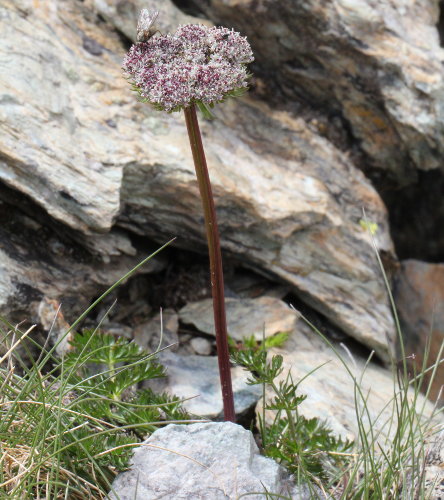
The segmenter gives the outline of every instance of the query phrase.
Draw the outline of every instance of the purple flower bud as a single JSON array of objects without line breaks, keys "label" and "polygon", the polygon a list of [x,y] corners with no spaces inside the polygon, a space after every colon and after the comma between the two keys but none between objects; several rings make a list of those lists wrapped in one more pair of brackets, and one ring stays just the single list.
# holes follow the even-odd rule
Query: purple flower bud
[{"label": "purple flower bud", "polygon": [[182,25],[172,34],[151,36],[132,46],[123,61],[123,68],[126,74],[142,98],[159,109],[169,111],[176,111],[195,103],[211,105],[233,95],[239,95],[247,86],[248,74],[246,65],[254,60],[251,48],[246,38],[238,33],[223,27],[208,27],[201,25]]}]

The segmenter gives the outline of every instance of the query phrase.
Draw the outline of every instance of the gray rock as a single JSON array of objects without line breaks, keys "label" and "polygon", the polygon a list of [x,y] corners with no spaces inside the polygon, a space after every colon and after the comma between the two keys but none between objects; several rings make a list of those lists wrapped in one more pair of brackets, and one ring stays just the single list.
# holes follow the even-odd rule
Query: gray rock
[{"label": "gray rock", "polygon": [[103,333],[112,335],[116,337],[127,338],[125,339],[132,340],[133,338],[133,330],[129,327],[125,325],[115,322],[106,322],[101,329]]},{"label": "gray rock", "polygon": [[[357,407],[360,413],[363,427],[368,430],[371,423],[375,433],[380,432],[378,442],[383,447],[391,447],[393,434],[396,430],[396,410],[394,398],[395,384],[392,371],[373,361],[369,362],[351,346],[336,342],[332,344],[342,359],[342,362],[332,349],[323,342],[319,336],[300,319],[296,328],[283,347],[270,349],[270,355],[279,354],[283,356],[283,372],[277,379],[277,383],[285,379],[290,372],[295,383],[298,383],[298,393],[307,395],[307,399],[298,407],[298,411],[307,418],[318,418],[326,421],[334,433],[344,438],[355,439],[360,435],[354,396],[355,388],[354,378],[360,385],[362,394],[357,396]],[[417,400],[417,412],[423,412],[424,418],[430,417],[434,411],[434,405],[419,394]],[[437,422],[443,425],[444,421],[442,415],[437,417]],[[273,413],[267,412],[267,421],[271,422]],[[273,392],[267,388],[267,398],[273,397]],[[258,413],[262,412],[262,401],[257,408]],[[413,390],[409,390],[409,397],[413,399]],[[368,412],[364,411],[364,396]]]},{"label": "gray rock", "polygon": [[38,320],[43,329],[48,332],[51,344],[56,346],[56,353],[60,356],[70,349],[69,343],[72,339],[72,332],[68,333],[70,326],[66,321],[61,310],[61,304],[54,300],[44,296],[37,307],[37,314]]},{"label": "gray rock", "polygon": [[156,26],[160,32],[165,33],[175,29],[178,24],[198,23],[211,25],[211,22],[203,19],[185,15],[169,0],[163,0],[160,2],[157,0],[126,0],[123,2],[117,2],[114,0],[93,0],[94,7],[109,23],[113,25],[127,37],[135,42],[136,40],[136,30],[137,22],[141,9],[147,9],[151,11],[158,10],[159,15],[156,21]]},{"label": "gray rock", "polygon": [[[258,62],[262,66],[265,77],[278,84],[288,99],[297,101],[302,94],[304,100],[317,107],[326,105],[330,110],[335,107],[344,119],[339,121],[338,126],[344,128],[345,121],[375,167],[388,170],[400,185],[415,181],[416,170],[443,169],[444,139],[444,114],[441,109],[444,84],[442,68],[443,53],[438,30],[439,0],[420,0],[413,2],[401,2],[397,0],[376,0],[369,2],[362,0],[327,2],[323,0],[309,0],[302,2],[280,0],[278,10],[272,2],[253,7],[251,0],[228,3],[224,0],[205,2],[194,0],[196,6],[217,22],[232,26],[246,34],[254,45]],[[333,125],[331,117],[326,124],[327,129]]]},{"label": "gray rock", "polygon": [[[57,0],[41,3],[39,8],[31,9],[14,0],[3,1],[0,18],[0,51],[10,55],[0,61],[0,71],[9,78],[0,82],[1,108],[0,130],[2,137],[0,169],[0,181],[23,198],[32,200],[49,219],[58,221],[72,238],[79,242],[78,233],[98,237],[116,227],[163,243],[175,235],[179,246],[206,253],[200,200],[182,115],[156,112],[138,102],[120,71],[124,48],[119,37],[106,23],[95,24],[97,8],[113,23],[121,14],[113,2],[72,2],[59,9]],[[387,338],[393,338],[393,324],[384,287],[369,238],[360,222],[363,204],[371,221],[377,224],[376,245],[389,257],[394,257],[385,207],[367,178],[352,164],[350,157],[309,127],[304,119],[249,98],[228,102],[217,110],[219,120],[201,123],[216,200],[223,249],[235,255],[239,262],[285,281],[306,301],[351,336],[377,350],[381,357],[388,360]],[[29,285],[25,269],[16,264],[14,255],[0,261],[0,288]],[[100,245],[90,240],[83,243],[105,263],[110,252],[130,252],[132,248],[119,237]],[[18,290],[5,294],[1,300],[9,303],[9,309],[1,307],[1,314],[11,310],[11,304],[18,304]],[[122,15],[134,22],[134,10],[123,8]],[[57,299],[61,297],[40,289],[38,293]],[[60,281],[70,272],[62,267]]]},{"label": "gray rock", "polygon": [[278,284],[264,277],[250,271],[238,269],[234,275],[225,276],[225,285],[229,287],[232,291],[235,297],[242,298],[256,298],[264,295],[277,298],[282,299],[291,292],[291,287],[287,284]]},{"label": "gray rock", "polygon": [[91,251],[92,254],[99,256],[104,263],[110,263],[112,256],[129,255],[133,256],[137,254],[136,250],[132,245],[128,237],[128,235],[119,230],[115,230],[105,234],[84,235],[80,233],[79,238],[85,248]]},{"label": "gray rock", "polygon": [[[386,340],[394,338],[394,327],[383,282],[368,232],[361,225],[363,202],[366,206],[368,218],[377,225],[376,246],[390,257],[393,251],[389,234],[385,208],[369,182],[350,162],[348,158],[309,130],[302,119],[278,112],[264,105],[246,99],[242,102],[228,102],[218,111],[224,118],[202,126],[218,212],[222,246],[246,265],[278,276],[293,286],[298,295],[347,333],[377,351],[381,358],[388,360],[388,353],[392,347]],[[170,121],[169,127],[161,128],[162,117],[153,114],[153,132],[150,153],[154,161],[138,160],[125,169],[122,185],[123,209],[118,223],[135,231],[157,238],[162,234],[176,234],[180,244],[192,249],[205,251],[200,199],[192,163],[184,160],[189,157],[185,149],[182,124]],[[167,164],[158,164],[166,143],[171,149]],[[278,144],[289,144],[288,150],[282,151]],[[153,180],[148,185],[143,181],[147,177]],[[236,150],[235,158],[226,152]]]},{"label": "gray rock", "polygon": [[[181,399],[192,398],[184,402],[184,406],[190,413],[207,418],[221,418],[223,413],[222,399],[217,358],[213,356],[199,356],[195,355],[183,356],[166,351],[160,355],[160,360],[167,370],[167,379],[156,381],[154,387],[159,390],[165,390]],[[235,408],[238,415],[253,407],[262,395],[262,387],[257,385],[247,385],[248,373],[238,366],[231,369]],[[152,381],[149,386],[153,386]]]},{"label": "gray rock", "polygon": [[167,345],[173,351],[177,350],[179,341],[178,334],[178,315],[172,310],[167,309],[155,315],[151,320],[140,324],[133,329],[133,337],[137,344],[149,351],[154,351],[160,348],[165,348]]},{"label": "gray rock", "polygon": [[287,495],[296,500],[307,500],[314,497],[299,494],[299,490],[290,481],[281,467],[271,459],[261,456],[251,433],[238,425],[228,422],[223,423],[202,423],[186,425],[170,425],[153,433],[141,446],[135,449],[130,470],[119,474],[113,482],[110,498],[114,500],[152,500],[160,498],[167,500],[191,499],[226,500],[234,500],[249,492],[248,498],[259,500],[265,499],[265,492]]},{"label": "gray rock", "polygon": [[[47,228],[33,229],[19,217],[19,211],[10,215],[8,222],[3,224],[0,233],[0,314],[8,318],[10,322],[33,321],[41,323],[44,329],[49,330],[59,304],[67,322],[71,322],[85,310],[93,298],[100,294],[139,263],[147,254],[128,255],[122,254],[111,256],[107,259],[98,258],[83,249],[75,242],[63,242],[56,233]],[[142,273],[158,272],[164,268],[165,260],[160,256],[149,261],[137,272]],[[53,332],[57,338],[62,334],[63,325]]]},{"label": "gray rock", "polygon": [[402,490],[406,498],[425,498],[433,500],[442,500],[444,493],[444,474],[443,470],[444,460],[444,432],[441,428],[428,436],[424,436],[424,440],[420,440],[417,446],[417,451],[414,457],[415,462],[408,465],[404,468],[408,471],[405,477],[405,483]]},{"label": "gray rock", "polygon": [[[244,299],[226,298],[225,302],[227,318],[227,334],[236,340],[241,340],[246,337],[254,336],[257,340],[261,340],[263,336],[267,337],[279,332],[287,332],[294,329],[297,319],[297,313],[282,301],[272,297],[263,296],[255,299]],[[215,336],[212,299],[205,299],[198,302],[189,303],[180,310],[179,317],[183,323],[192,324],[200,331]]]},{"label": "gray rock", "polygon": [[190,340],[190,342],[191,346],[195,353],[199,355],[207,356],[211,354],[212,349],[212,345],[210,341],[209,340],[202,337],[195,337]]},{"label": "gray rock", "polygon": [[424,457],[424,481],[427,493],[431,499],[442,499],[444,495],[444,473],[443,469],[444,461],[444,431],[442,430],[427,440]]}]

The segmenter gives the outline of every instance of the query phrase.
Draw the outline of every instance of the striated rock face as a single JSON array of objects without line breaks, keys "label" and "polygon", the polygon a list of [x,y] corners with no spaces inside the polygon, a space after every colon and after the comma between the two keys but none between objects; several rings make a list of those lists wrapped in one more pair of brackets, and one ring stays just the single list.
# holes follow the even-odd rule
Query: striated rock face
[{"label": "striated rock face", "polygon": [[[1,82],[1,146],[0,181],[38,206],[49,220],[56,220],[87,252],[124,253],[129,246],[121,240],[131,233],[163,242],[175,235],[179,246],[205,252],[200,201],[182,116],[157,113],[137,102],[119,68],[125,50],[118,35],[97,16],[115,19],[110,3],[45,2],[36,4],[7,0],[1,6],[2,52],[9,55],[0,61],[1,74],[9,77]],[[304,119],[251,99],[227,103],[217,111],[219,119],[202,126],[217,204],[223,248],[243,264],[289,283],[303,299],[346,332],[377,351],[382,358],[387,360],[387,338],[393,338],[393,326],[385,291],[368,233],[361,224],[363,206],[371,223],[377,223],[376,246],[393,259],[385,207],[369,181],[352,163],[349,157],[308,127]],[[125,230],[121,239],[104,244],[100,235],[118,228]],[[17,293],[6,291],[7,303],[12,304]],[[7,271],[1,285],[10,290]],[[119,17],[135,16],[130,7]],[[18,270],[14,281],[26,281]],[[11,304],[0,312],[13,313]],[[44,282],[36,287],[46,295]],[[14,262],[3,267],[15,269]]]},{"label": "striated rock face", "polygon": [[[316,310],[322,326],[353,338],[387,362],[394,348],[395,330],[385,288],[367,226],[374,230],[374,242],[391,276],[398,267],[397,255],[444,262],[444,209],[442,204],[444,141],[442,50],[438,38],[438,0],[316,0],[271,2],[252,0],[162,0],[2,0],[0,7],[0,269],[0,314],[15,322],[29,317],[48,329],[61,302],[63,311],[54,331],[57,336],[97,296],[156,247],[175,236],[176,253],[207,255],[201,204],[182,114],[158,113],[137,101],[119,67],[133,37],[139,8],[160,9],[158,28],[163,32],[196,19],[182,13],[175,5],[194,6],[212,21],[234,27],[249,37],[256,55],[251,95],[216,107],[216,120],[200,123],[215,195],[225,262],[232,261],[235,272],[247,269],[279,285],[274,297],[296,297],[302,309]],[[289,344],[279,351],[296,381],[328,360],[299,386],[309,397],[301,409],[304,415],[326,418],[336,433],[357,436],[352,379],[333,353],[297,322]],[[215,357],[185,356],[187,349],[214,355],[214,344],[202,335],[198,341],[183,333],[176,309],[165,314],[164,341],[182,343],[169,359],[170,376],[167,389],[184,397],[202,394],[200,400],[187,403],[192,411],[217,417],[221,410]],[[396,295],[411,352],[422,351],[435,296],[442,297],[441,267],[406,262],[402,266]],[[155,349],[161,336],[156,318],[158,298],[153,275],[129,282],[126,292],[127,311],[118,311],[107,328],[131,336],[144,345]],[[380,413],[394,393],[390,372],[373,362],[366,369],[363,386],[372,420]],[[233,368],[238,411],[248,410],[260,394],[246,385],[246,373]],[[165,271],[166,280],[175,278],[167,272],[176,264],[162,255],[146,265],[145,274]],[[206,296],[200,278],[184,265],[189,275],[184,286],[194,290],[186,297],[195,300]],[[350,369],[359,378],[365,366],[365,355],[351,349]],[[238,314],[244,333],[250,329],[251,308]],[[198,310],[185,320],[208,332]],[[251,449],[241,457],[246,463],[258,453]],[[281,306],[265,317],[284,316]],[[148,296],[156,299],[156,311],[151,311]],[[196,476],[196,489],[203,485],[201,476]],[[435,394],[442,383],[440,369]],[[389,416],[385,407],[378,421]],[[439,325],[434,338],[443,337]],[[167,478],[159,485],[175,485]]]},{"label": "striated rock face", "polygon": [[[43,321],[39,310],[48,300],[59,302],[66,317],[71,321],[85,310],[92,297],[96,296],[120,278],[141,261],[146,254],[139,253],[131,244],[128,235],[117,229],[100,236],[69,235],[61,225],[48,222],[47,215],[32,203],[19,197],[11,197],[9,192],[0,186],[0,196],[7,198],[9,203],[0,203],[0,314],[11,322],[36,321],[48,330],[56,314],[49,313]],[[165,258],[158,256],[147,262],[140,271],[146,273],[158,272],[165,267]],[[13,202],[19,203],[29,214],[22,212]]]},{"label": "striated rock face", "polygon": [[[368,218],[378,224],[377,240],[378,248],[390,254],[392,250],[384,206],[377,194],[360,171],[354,168],[347,158],[329,143],[312,133],[302,119],[294,119],[287,113],[273,111],[266,106],[246,100],[242,103],[226,103],[223,121],[202,125],[216,200],[223,247],[247,265],[258,267],[280,277],[295,286],[304,299],[347,332],[378,351],[380,357],[387,358],[387,337],[392,337],[393,327],[385,291],[368,233],[361,225],[362,208],[366,207]],[[182,124],[174,122],[158,133],[159,122],[157,118],[150,137],[149,164],[146,154],[138,157],[124,170],[122,192],[122,212],[118,220],[125,228],[154,238],[161,234],[179,236],[178,243],[190,248],[203,243],[201,208],[197,187]],[[163,163],[160,157],[166,153],[164,144],[168,144],[168,158]]]},{"label": "striated rock face", "polygon": [[119,209],[119,190],[122,174],[122,162],[117,159],[125,154],[121,143],[115,140],[117,131],[110,121],[113,116],[109,106],[116,97],[114,83],[119,80],[118,57],[110,48],[117,48],[117,38],[95,29],[93,23],[88,23],[74,2],[42,2],[34,10],[31,2],[20,3],[7,0],[2,3],[0,23],[3,35],[1,51],[9,56],[1,60],[1,72],[8,78],[2,78],[1,99],[2,146],[1,151],[0,178],[6,185],[27,195],[40,205],[52,217],[75,229],[86,233],[110,231]]},{"label": "striated rock face", "polygon": [[287,98],[296,100],[302,96],[314,105],[325,106],[340,113],[350,127],[353,135],[376,167],[390,171],[392,177],[402,185],[415,178],[416,170],[442,169],[442,156],[444,152],[444,116],[442,105],[444,82],[442,67],[444,52],[441,48],[437,26],[439,17],[439,0],[400,1],[396,0],[377,0],[370,2],[363,0],[339,0],[332,2],[313,0],[298,2],[283,0],[277,5],[273,2],[258,2],[251,0],[209,0],[209,2],[193,2],[214,20],[238,27],[249,36],[255,48],[258,64],[266,74],[271,75]]},{"label": "striated rock face", "polygon": [[[63,310],[69,310],[70,318],[82,311],[91,298],[118,279],[147,255],[145,248],[140,254],[134,248],[127,233],[113,227],[120,208],[120,195],[123,167],[126,161],[125,138],[121,136],[113,117],[120,106],[120,99],[128,85],[121,79],[120,62],[123,51],[119,37],[107,27],[96,26],[97,16],[79,3],[67,1],[31,2],[6,0],[0,7],[1,42],[0,123],[2,139],[0,149],[0,189],[2,228],[0,235],[0,313],[14,320],[32,319],[43,296],[62,301]],[[158,270],[163,267],[157,264],[146,267],[145,272]]]},{"label": "striated rock face", "polygon": [[[400,320],[403,337],[405,353],[409,360],[411,365],[415,366],[417,370],[421,370],[424,362],[428,367],[444,358],[444,353],[441,349],[444,341],[444,264],[430,264],[413,260],[408,260],[401,263],[401,267],[395,281],[395,299]],[[433,400],[439,399],[440,406],[444,403],[444,396],[442,392],[442,387],[444,383],[444,366],[441,364],[437,366],[435,377],[430,388],[430,395]],[[425,375],[424,390],[426,390],[431,378],[431,370]]]},{"label": "striated rock face", "polygon": [[[299,2],[288,0],[273,2],[250,0],[192,0],[197,9],[216,22],[232,26],[247,34],[253,45],[256,57],[255,75],[262,77],[257,83],[257,92],[274,99],[281,109],[294,109],[298,113],[312,117],[310,121],[320,134],[326,136],[341,148],[351,152],[357,166],[370,174],[390,211],[391,230],[398,252],[403,259],[412,258],[440,262],[444,261],[444,171],[442,158],[444,153],[444,74],[442,70],[444,51],[440,44],[440,28],[442,37],[442,22],[439,18],[443,3],[438,0],[310,0]],[[190,3],[178,0],[179,5]]]}]

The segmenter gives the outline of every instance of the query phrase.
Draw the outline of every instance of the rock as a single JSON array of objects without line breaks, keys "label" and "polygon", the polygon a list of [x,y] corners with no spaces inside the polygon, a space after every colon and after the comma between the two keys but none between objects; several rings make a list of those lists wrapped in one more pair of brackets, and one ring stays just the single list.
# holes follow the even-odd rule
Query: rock
[{"label": "rock", "polygon": [[[26,320],[41,323],[45,330],[49,329],[60,303],[61,309],[53,333],[58,336],[66,326],[64,322],[73,322],[87,307],[93,298],[99,295],[141,261],[148,253],[141,254],[129,245],[129,237],[125,236],[129,255],[123,252],[115,253],[115,246],[105,260],[100,253],[95,255],[86,250],[76,240],[68,239],[60,225],[55,225],[28,200],[21,205],[37,218],[33,219],[19,210],[11,203],[3,203],[0,212],[0,313],[11,322],[16,323]],[[158,272],[165,267],[165,259],[159,256],[152,259],[138,271],[143,273]],[[113,239],[112,231],[104,241]],[[0,186],[0,194],[5,193]],[[62,323],[60,313],[65,318]]]},{"label": "rock", "polygon": [[439,16],[438,1],[400,2],[396,0],[376,0],[372,2],[340,0],[334,3],[321,0],[309,0],[305,2],[281,1],[277,10],[271,2],[258,4],[252,0],[202,2],[194,0],[197,8],[220,23],[235,27],[247,35],[254,46],[258,63],[264,75],[274,81],[289,100],[299,100],[300,96],[316,107],[326,105],[343,116],[354,137],[361,141],[360,146],[378,168],[389,170],[400,183],[406,183],[415,178],[415,170],[442,169],[442,157],[444,153],[444,117],[441,111],[441,95],[444,90],[444,79],[442,71],[443,52],[437,27]]},{"label": "rock", "polygon": [[[444,264],[433,264],[412,260],[407,260],[402,262],[395,284],[394,296],[400,321],[403,338],[405,353],[411,365],[416,367],[419,372],[422,368],[424,363],[429,367],[444,357],[444,351],[441,351],[444,339]],[[435,401],[439,397],[439,404],[443,406],[444,396],[441,389],[444,384],[444,365],[440,364],[437,368],[435,377],[431,385],[430,398]],[[431,378],[431,370],[425,376],[424,390],[426,390]],[[431,343],[428,358],[424,359],[427,352],[427,343]],[[402,354],[398,345],[398,355]]]},{"label": "rock", "polygon": [[139,14],[142,9],[147,9],[150,11],[160,11],[155,24],[161,33],[165,33],[174,30],[177,25],[181,24],[198,23],[212,25],[210,21],[203,19],[185,15],[169,0],[163,0],[161,3],[156,0],[126,0],[123,2],[117,2],[114,0],[90,0],[98,13],[127,37],[134,42],[136,41],[136,28]]},{"label": "rock", "polygon": [[[326,421],[335,434],[352,440],[359,437],[359,428],[356,415],[354,396],[355,389],[352,375],[360,385],[362,394],[358,399],[358,408],[361,413],[363,427],[368,429],[371,420],[375,435],[381,431],[379,442],[382,446],[392,446],[392,438],[396,428],[396,410],[394,406],[394,384],[392,371],[372,361],[367,364],[366,358],[352,347],[336,342],[332,343],[344,362],[338,359],[333,350],[324,343],[319,336],[300,319],[296,329],[282,348],[272,348],[269,355],[279,354],[283,356],[283,373],[276,379],[277,383],[287,377],[290,371],[295,383],[298,383],[298,393],[307,395],[307,399],[298,407],[299,413],[308,418],[318,418]],[[424,418],[430,416],[434,406],[419,394],[417,401],[418,412],[423,411]],[[368,412],[364,411],[362,396],[366,398]],[[272,390],[267,389],[267,399],[273,396]],[[269,423],[273,417],[269,412],[266,418]],[[260,403],[257,409],[258,414],[262,412]],[[442,425],[443,421],[441,416],[437,419]],[[409,391],[409,398],[413,396],[413,391]]]},{"label": "rock", "polygon": [[111,322],[107,322],[101,329],[103,333],[127,339],[132,340],[132,334],[133,332],[131,328],[125,325],[119,323]]},{"label": "rock", "polygon": [[[0,167],[1,230],[0,235],[0,313],[11,321],[34,320],[38,318],[38,308],[43,297],[62,303],[62,313],[70,321],[83,311],[91,300],[142,260],[143,256],[133,247],[127,234],[111,227],[119,209],[121,166],[111,160],[117,143],[112,141],[113,130],[104,123],[109,117],[106,105],[98,105],[107,97],[111,99],[112,91],[101,84],[98,68],[107,66],[111,61],[109,49],[98,58],[82,50],[82,32],[94,29],[72,3],[57,11],[57,2],[45,2],[30,10],[20,2],[6,1],[0,7],[0,29],[10,41],[0,40],[0,51],[11,55],[0,63],[1,71],[8,71],[9,79],[0,81],[2,141]],[[155,258],[144,270],[161,270],[160,260]],[[91,102],[98,109],[94,117],[83,114]],[[110,47],[112,37],[102,32],[103,47]],[[117,81],[117,58],[113,61]],[[96,232],[110,231],[101,238]],[[16,44],[11,41],[18,36]],[[15,135],[20,130],[21,138]]]},{"label": "rock", "polygon": [[199,355],[206,356],[210,355],[212,350],[212,345],[210,341],[209,340],[202,337],[193,337],[190,341],[191,346],[195,353]]},{"label": "rock", "polygon": [[420,446],[422,447],[421,454],[418,453],[418,465],[413,475],[411,471],[407,472],[406,481],[403,490],[407,495],[412,496],[421,492],[423,498],[427,498],[441,500],[444,494],[444,475],[443,471],[444,459],[444,431],[441,429],[430,436],[426,436],[424,442],[421,441]]},{"label": "rock", "polygon": [[159,498],[167,500],[192,499],[235,499],[247,494],[249,499],[263,499],[266,491],[271,494],[290,495],[293,500],[309,500],[308,494],[301,494],[278,464],[271,459],[261,456],[250,431],[230,422],[223,423],[199,423],[187,425],[170,425],[156,431],[139,447],[135,449],[130,470],[119,474],[112,484],[111,499],[130,500],[149,500]]},{"label": "rock", "polygon": [[153,351],[170,346],[169,349],[173,351],[177,350],[179,341],[178,332],[178,315],[172,310],[165,309],[159,314],[155,315],[150,321],[142,323],[135,328],[133,332],[134,339],[138,345],[149,351]]},{"label": "rock", "polygon": [[114,230],[108,233],[100,235],[84,235],[80,234],[79,238],[83,246],[89,250],[94,255],[100,256],[104,263],[110,263],[112,256],[128,255],[135,256],[137,253],[136,249],[132,246],[131,242],[128,237],[128,235],[118,230]]},{"label": "rock", "polygon": [[57,344],[56,353],[60,356],[70,349],[69,343],[72,339],[72,332],[68,333],[70,326],[66,321],[61,311],[61,304],[54,300],[44,296],[37,307],[37,313],[39,322],[43,329],[49,333],[51,346]]},{"label": "rock", "polygon": [[444,431],[441,430],[439,433],[427,440],[425,455],[424,474],[424,482],[429,498],[435,499],[439,499],[443,498],[444,492],[444,474],[443,470],[444,462]]},{"label": "rock", "polygon": [[225,286],[229,288],[232,292],[234,297],[241,298],[256,298],[265,295],[271,297],[282,299],[291,292],[291,287],[287,284],[277,284],[269,279],[247,270],[237,270],[235,274],[231,275],[225,276]]},{"label": "rock", "polygon": [[[0,49],[11,56],[0,61],[0,70],[10,78],[0,88],[1,102],[0,130],[2,135],[0,181],[44,211],[47,220],[58,221],[65,231],[62,245],[80,233],[93,237],[118,230],[163,242],[177,235],[176,245],[206,254],[201,204],[182,116],[155,112],[137,102],[120,70],[124,50],[120,37],[105,23],[97,21],[98,5],[104,13],[112,2],[74,2],[59,10],[57,0],[50,0],[31,10],[12,0],[3,1],[0,19]],[[201,123],[216,198],[223,249],[234,255],[241,264],[285,281],[301,298],[350,335],[376,350],[381,358],[388,360],[387,338],[393,338],[393,324],[384,287],[368,235],[360,223],[364,205],[370,220],[377,225],[376,244],[389,260],[394,258],[385,207],[368,179],[354,166],[349,156],[309,127],[304,118],[250,98],[228,102],[217,110],[219,120]],[[119,252],[130,249],[115,238],[106,244],[83,243],[98,250],[103,263],[110,248]],[[20,266],[13,278],[5,271],[3,287],[12,280],[25,283]],[[2,266],[18,267],[13,258]],[[107,19],[119,17],[111,11]],[[43,293],[59,300],[60,296]],[[134,11],[123,13],[134,17]]]},{"label": "rock", "polygon": [[[160,390],[164,390],[182,399],[191,398],[184,402],[183,407],[192,414],[211,419],[222,418],[223,409],[217,358],[213,356],[202,356],[192,355],[184,356],[166,351],[162,353],[159,358],[160,362],[166,367],[167,379],[161,379],[149,383],[150,387]],[[254,406],[263,393],[260,386],[251,386],[246,384],[248,373],[239,367],[233,367],[231,371],[236,415],[241,415]]]},{"label": "rock", "polygon": [[[42,3],[36,8],[24,8],[18,2],[8,0],[2,2],[0,24],[4,37],[0,49],[11,55],[2,61],[1,70],[9,73],[9,78],[1,84],[2,159],[0,163],[0,179],[8,186],[29,196],[54,218],[72,228],[88,233],[109,231],[119,210],[119,191],[122,173],[122,161],[109,161],[110,155],[123,157],[124,152],[113,139],[119,132],[105,123],[113,117],[109,106],[115,97],[109,78],[113,72],[116,80],[119,74],[117,60],[110,49],[118,46],[117,38],[87,22],[76,4],[67,4],[60,10],[54,0]],[[104,48],[100,56],[93,56],[83,48],[83,36],[88,36]],[[94,116],[84,112],[91,106],[95,108]],[[22,138],[15,135],[15,130],[20,130]]]},{"label": "rock", "polygon": [[[367,217],[377,225],[376,244],[388,256],[392,255],[385,210],[379,198],[363,175],[355,169],[341,153],[310,133],[302,120],[295,120],[289,115],[272,111],[266,105],[245,101],[236,105],[237,113],[232,102],[224,105],[225,123],[203,124],[218,213],[223,247],[247,266],[276,275],[293,286],[295,291],[303,300],[326,316],[348,334],[376,350],[381,358],[388,360],[387,338],[393,339],[394,328],[385,290],[368,232],[362,227],[362,206],[371,207]],[[177,234],[181,245],[204,251],[200,204],[193,168],[186,156],[173,167],[171,153],[168,165],[157,168],[155,159],[153,164],[125,170],[122,195],[125,205],[120,218],[121,224],[155,238],[160,232]],[[161,139],[162,144],[168,143],[174,153],[185,149],[181,133],[172,126]],[[147,177],[156,179],[147,187],[141,179]],[[291,144],[293,149],[280,150],[278,144]],[[161,138],[153,136],[152,155],[157,148],[155,144]],[[236,150],[236,158],[221,152]]]},{"label": "rock", "polygon": [[[136,21],[140,5],[146,7],[146,2],[118,4],[102,0],[84,5],[69,3],[59,10],[57,0],[50,0],[32,8],[24,8],[18,0],[6,0],[1,7],[0,25],[5,37],[0,48],[12,56],[3,62],[1,68],[10,75],[7,82],[2,82],[2,98],[1,117],[3,126],[2,159],[0,163],[0,179],[9,186],[31,197],[53,217],[71,227],[87,234],[108,232],[113,225],[120,207],[120,193],[123,168],[132,159],[126,153],[124,144],[131,135],[131,127],[127,128],[118,116],[128,90],[128,83],[123,79],[120,67],[124,50],[117,34],[108,25],[98,24],[97,13],[131,24],[131,33],[135,33]],[[179,11],[169,2],[167,17],[174,13],[179,23]],[[24,138],[15,137],[16,128]],[[9,41],[17,39],[17,44],[9,45]],[[38,91],[33,87],[38,78]],[[25,53],[35,56],[26,58]],[[100,46],[101,50],[91,49]]]},{"label": "rock", "polygon": [[441,97],[444,90],[441,3],[437,0],[403,1],[399,0],[349,1],[326,2],[322,0],[298,2],[291,0],[279,1],[279,9],[271,2],[213,0],[206,2],[192,0],[195,8],[214,21],[234,28],[247,35],[254,48],[257,72],[253,84],[258,95],[299,116],[307,116],[307,124],[342,149],[350,152],[355,165],[371,175],[391,214],[391,233],[401,257],[441,262],[444,254],[444,209],[441,203],[444,183],[444,116]]},{"label": "rock", "polygon": [[[235,340],[242,340],[253,335],[257,340],[261,340],[263,336],[267,337],[279,332],[286,332],[294,329],[298,314],[279,299],[264,296],[256,299],[243,299],[225,298],[228,335]],[[214,329],[213,306],[212,299],[205,299],[198,302],[188,304],[179,311],[179,319],[186,324],[193,324],[200,332],[215,335]]]}]

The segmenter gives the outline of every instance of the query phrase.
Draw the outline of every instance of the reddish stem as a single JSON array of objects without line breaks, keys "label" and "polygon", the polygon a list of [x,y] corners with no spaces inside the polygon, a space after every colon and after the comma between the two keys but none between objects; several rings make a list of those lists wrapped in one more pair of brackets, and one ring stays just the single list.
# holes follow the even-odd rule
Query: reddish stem
[{"label": "reddish stem", "polygon": [[216,338],[216,343],[223,402],[225,421],[235,422],[235,415],[230,366],[224,295],[224,282],[219,234],[213,197],[209,175],[196,112],[195,104],[184,109],[185,117],[199,188],[202,201],[208,245],[210,265],[210,270]]}]

